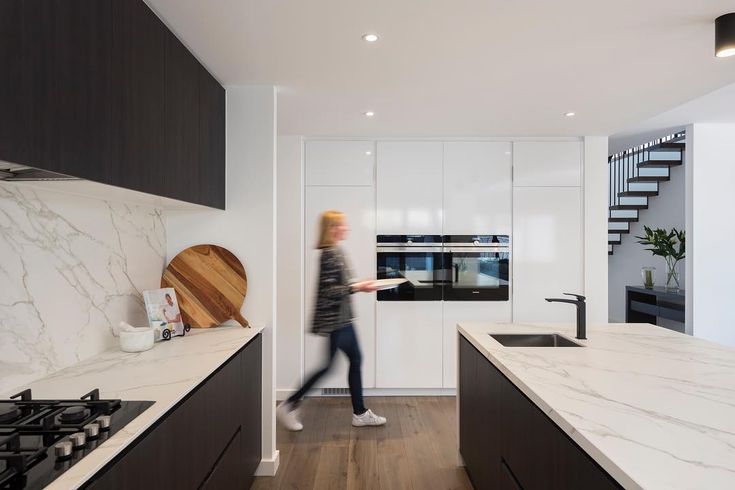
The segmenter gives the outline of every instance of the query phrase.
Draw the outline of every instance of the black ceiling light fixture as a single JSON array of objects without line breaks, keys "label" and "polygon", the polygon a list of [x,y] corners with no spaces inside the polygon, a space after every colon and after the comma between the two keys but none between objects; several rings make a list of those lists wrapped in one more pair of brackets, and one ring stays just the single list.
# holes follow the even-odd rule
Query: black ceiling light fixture
[{"label": "black ceiling light fixture", "polygon": [[715,21],[715,52],[716,56],[721,58],[728,57],[735,55],[735,13],[729,13],[718,17]]}]

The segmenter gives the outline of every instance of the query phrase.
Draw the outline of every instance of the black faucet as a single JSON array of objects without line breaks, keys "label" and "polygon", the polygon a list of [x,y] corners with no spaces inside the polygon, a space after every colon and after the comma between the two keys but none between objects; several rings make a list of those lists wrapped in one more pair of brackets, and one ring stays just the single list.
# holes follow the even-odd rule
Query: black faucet
[{"label": "black faucet", "polygon": [[559,298],[544,298],[548,302],[558,302],[574,304],[577,306],[577,330],[576,339],[586,340],[586,309],[585,296],[569,293],[562,293],[566,295],[573,296],[577,299]]}]

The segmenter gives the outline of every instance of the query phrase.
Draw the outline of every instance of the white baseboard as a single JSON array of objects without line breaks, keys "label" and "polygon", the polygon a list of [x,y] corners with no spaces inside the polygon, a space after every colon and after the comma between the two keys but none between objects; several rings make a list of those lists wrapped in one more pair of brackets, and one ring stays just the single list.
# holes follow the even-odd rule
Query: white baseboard
[{"label": "white baseboard", "polygon": [[456,389],[452,388],[372,388],[370,389],[364,389],[364,396],[456,396]]},{"label": "white baseboard", "polygon": [[[452,388],[403,388],[399,389],[389,388],[368,388],[364,389],[364,396],[456,396],[456,389]],[[281,401],[286,399],[297,391],[293,389],[277,389],[276,396],[277,401]],[[314,389],[309,392],[308,396],[321,396],[321,389]]]},{"label": "white baseboard", "polygon": [[281,401],[285,400],[289,397],[296,392],[296,389],[277,389],[276,392],[276,399],[277,401]]},{"label": "white baseboard", "polygon": [[272,458],[263,458],[257,468],[255,472],[255,476],[263,476],[270,477],[275,476],[278,470],[280,461],[280,453],[277,449],[273,454]]}]

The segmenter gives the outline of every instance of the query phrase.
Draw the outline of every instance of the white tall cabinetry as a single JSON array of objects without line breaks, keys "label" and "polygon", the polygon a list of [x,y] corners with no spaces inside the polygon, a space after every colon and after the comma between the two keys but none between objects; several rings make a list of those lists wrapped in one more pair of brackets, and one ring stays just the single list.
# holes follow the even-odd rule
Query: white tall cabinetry
[{"label": "white tall cabinetry", "polygon": [[377,167],[377,234],[433,234],[438,235],[442,233],[442,190],[443,142],[404,142],[378,142],[377,147],[378,156]]},{"label": "white tall cabinetry", "polygon": [[544,297],[559,297],[563,292],[583,294],[583,263],[584,259],[581,175],[582,161],[582,142],[520,142],[514,144],[513,231],[512,241],[513,299],[513,322],[574,322],[576,312],[574,306],[555,303],[546,303]]},{"label": "white tall cabinetry", "polygon": [[[376,268],[375,235],[374,143],[362,141],[307,141],[305,149],[305,174],[307,186],[305,192],[305,316],[306,332],[310,329],[319,270],[319,251],[314,248],[318,239],[318,219],[321,212],[328,209],[340,210],[346,214],[350,230],[348,237],[342,245],[356,279],[374,277]],[[352,296],[355,317],[355,328],[362,348],[363,360],[362,370],[364,388],[375,387],[375,293],[359,293]],[[304,344],[304,374],[308,376],[325,362],[328,346],[328,338],[306,334]],[[344,355],[338,353],[334,369],[316,386],[335,388],[347,387],[347,362]]]},{"label": "white tall cabinetry", "polygon": [[511,142],[445,142],[444,147],[443,192],[443,231],[444,235],[499,234],[509,235],[511,231],[512,213],[512,195],[511,172],[512,165]]}]

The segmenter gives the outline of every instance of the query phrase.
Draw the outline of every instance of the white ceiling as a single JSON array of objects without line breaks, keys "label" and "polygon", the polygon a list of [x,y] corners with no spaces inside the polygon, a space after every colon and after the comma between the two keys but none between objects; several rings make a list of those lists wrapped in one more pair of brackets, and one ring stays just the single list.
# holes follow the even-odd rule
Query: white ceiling
[{"label": "white ceiling", "polygon": [[[165,21],[224,84],[276,84],[279,88],[279,133],[288,134],[350,136],[448,136],[613,134],[677,105],[735,81],[735,58],[717,59],[713,55],[714,17],[735,10],[735,0],[367,0],[146,0]],[[360,40],[365,32],[377,32],[382,38],[371,45]],[[372,109],[377,115],[369,120],[361,114]],[[562,116],[566,111],[577,111],[575,119]]]},{"label": "white ceiling", "polygon": [[652,140],[658,137],[673,133],[692,123],[735,123],[735,84],[731,84],[710,93],[687,102],[653,117],[630,126],[624,131],[610,137],[610,153],[614,153]]}]

